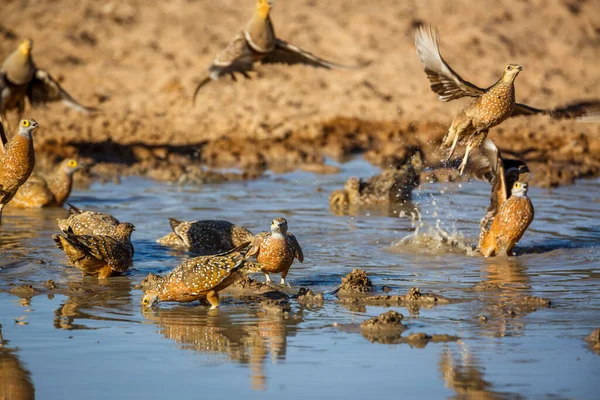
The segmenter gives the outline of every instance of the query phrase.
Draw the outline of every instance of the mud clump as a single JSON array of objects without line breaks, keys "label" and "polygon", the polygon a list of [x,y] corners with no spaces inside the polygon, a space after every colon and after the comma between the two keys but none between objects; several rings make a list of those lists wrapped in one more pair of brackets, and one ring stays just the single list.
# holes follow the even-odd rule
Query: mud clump
[{"label": "mud clump", "polygon": [[291,305],[287,299],[265,299],[260,302],[260,304],[265,313],[265,315],[270,316],[284,317],[289,315],[291,311]]},{"label": "mud clump", "polygon": [[522,296],[514,298],[502,303],[498,306],[501,313],[510,316],[521,316],[536,311],[540,308],[550,308],[552,305],[549,299],[532,296]]},{"label": "mud clump", "polygon": [[365,321],[361,325],[361,329],[366,330],[372,331],[391,330],[404,330],[407,328],[402,324],[402,320],[404,319],[403,315],[393,310],[390,310],[376,317],[371,318]]},{"label": "mud clump", "polygon": [[338,295],[346,296],[347,295],[365,294],[373,291],[374,287],[371,281],[368,277],[366,271],[356,268],[346,276],[342,279],[342,283],[338,290]]},{"label": "mud clump", "polygon": [[444,343],[456,341],[460,338],[456,336],[445,334],[434,334],[430,335],[425,333],[414,333],[402,339],[402,343],[406,343],[413,347],[420,348],[424,348],[427,344],[431,342],[438,343]]},{"label": "mud clump", "polygon": [[243,276],[238,279],[231,285],[222,291],[222,293],[231,295],[231,296],[239,298],[250,298],[257,297],[262,299],[281,300],[287,300],[288,296],[287,294],[272,287],[266,284],[251,278],[247,276]]},{"label": "mud clump", "polygon": [[598,354],[600,355],[600,328],[594,330],[589,336],[585,338],[585,341],[589,343],[590,348]]},{"label": "mud clump", "polygon": [[421,292],[419,288],[410,288],[408,293],[404,297],[404,301],[408,303],[421,303],[419,304],[427,303],[431,303],[446,304],[451,301],[443,296],[431,293],[425,293]]},{"label": "mud clump", "polygon": [[321,293],[315,293],[310,289],[300,288],[298,293],[297,298],[298,303],[302,305],[309,306],[314,305],[319,306],[324,304],[324,295]]},{"label": "mud clump", "polygon": [[19,285],[12,287],[9,291],[9,293],[19,297],[21,298],[25,298],[26,299],[31,298],[39,294],[38,290],[37,290],[30,284],[21,284],[23,285]]}]

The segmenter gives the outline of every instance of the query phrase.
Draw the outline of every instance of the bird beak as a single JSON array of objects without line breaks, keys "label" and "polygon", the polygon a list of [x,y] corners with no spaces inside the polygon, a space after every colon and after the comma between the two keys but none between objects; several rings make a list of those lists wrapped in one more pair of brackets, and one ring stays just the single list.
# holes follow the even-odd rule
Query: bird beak
[{"label": "bird beak", "polygon": [[523,69],[523,67],[522,66],[518,66],[517,70],[518,68],[518,71],[522,71]]}]

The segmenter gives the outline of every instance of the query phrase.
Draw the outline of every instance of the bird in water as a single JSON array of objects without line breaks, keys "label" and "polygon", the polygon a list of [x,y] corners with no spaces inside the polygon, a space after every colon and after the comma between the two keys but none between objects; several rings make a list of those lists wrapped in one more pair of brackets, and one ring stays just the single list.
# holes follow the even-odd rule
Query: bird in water
[{"label": "bird in water", "polygon": [[[534,218],[534,207],[527,194],[530,175],[527,165],[523,161],[504,159],[494,143],[489,139],[485,139],[482,147],[484,158],[483,164],[488,164],[489,168],[488,180],[493,184],[490,197],[490,205],[480,223],[480,235],[478,247],[480,253],[486,257],[495,256],[501,254],[511,255],[514,247],[524,234]],[[479,167],[485,169],[485,165]]]},{"label": "bird in water", "polygon": [[70,230],[76,235],[109,236],[114,235],[115,229],[120,223],[115,217],[109,214],[101,212],[82,210],[67,202],[69,206],[69,214],[68,218],[60,218],[56,220],[61,231],[68,231]]},{"label": "bird in water", "polygon": [[255,256],[261,267],[261,271],[265,274],[266,282],[271,283],[269,273],[281,273],[281,285],[286,285],[285,279],[294,260],[297,259],[302,263],[304,260],[303,252],[296,238],[292,233],[288,232],[288,226],[287,221],[283,218],[276,218],[271,222],[271,232],[262,232],[255,236],[252,242],[251,247],[247,254],[247,257]]},{"label": "bird in water", "polygon": [[61,162],[51,174],[39,174],[33,173],[25,183],[20,187],[12,201],[11,206],[23,208],[37,208],[53,206],[62,207],[68,198],[71,192],[73,181],[73,175],[84,166],[75,159],[66,159]]},{"label": "bird in water", "polygon": [[61,86],[48,72],[36,66],[32,57],[33,41],[28,39],[21,42],[17,49],[5,59],[0,69],[0,119],[6,122],[6,112],[12,109],[17,109],[21,119],[25,106],[25,98],[27,98],[32,106],[42,105],[49,102],[61,101],[68,106],[78,111],[86,114],[95,111],[95,109],[81,105],[70,95]]},{"label": "bird in water", "polygon": [[466,143],[466,148],[464,156],[459,168],[461,175],[464,171],[471,151],[480,146],[486,137],[490,128],[498,125],[508,118],[517,116],[543,114],[555,119],[576,119],[584,121],[600,121],[600,101],[579,102],[562,107],[551,109],[539,109],[515,102],[515,94],[514,81],[523,68],[519,65],[511,64],[506,65],[502,76],[495,84],[487,88],[481,88],[465,80],[452,70],[442,57],[439,51],[437,32],[431,26],[420,26],[416,31],[415,44],[432,89],[442,101],[449,101],[463,97],[474,97],[473,101],[469,104],[454,118],[450,127],[442,142],[442,148],[450,148],[447,159],[451,158],[458,143]]},{"label": "bird in water", "polygon": [[104,279],[125,272],[130,266],[132,262],[134,251],[131,241],[131,235],[135,228],[133,224],[127,222],[118,224],[111,236],[99,235],[77,235],[70,229],[63,231],[64,235],[52,235],[57,247],[65,252],[72,265],[81,270],[83,276],[88,275],[96,276],[100,279]]},{"label": "bird in water", "polygon": [[213,310],[219,306],[219,292],[226,288],[243,275],[259,271],[257,264],[246,259],[249,241],[227,252],[210,256],[200,256],[185,261],[168,274],[162,277],[151,274],[141,283],[145,290],[141,302],[142,307],[152,307],[161,302],[190,302],[195,301],[208,302]]},{"label": "bird in water", "polygon": [[242,30],[238,32],[222,51],[218,54],[209,67],[207,72],[196,87],[193,96],[194,105],[197,94],[204,85],[219,78],[224,75],[229,75],[236,81],[235,73],[239,73],[249,80],[248,72],[252,71],[254,63],[259,62],[264,64],[279,63],[291,65],[296,64],[303,64],[315,67],[329,69],[343,69],[348,70],[361,68],[367,65],[350,66],[334,63],[318,57],[292,44],[280,39],[276,36],[270,14],[273,4],[273,0],[257,0],[254,12],[252,17]]},{"label": "bird in water", "polygon": [[254,235],[245,228],[233,224],[227,221],[217,220],[182,221],[170,218],[170,222],[173,232],[158,240],[159,243],[167,245],[182,246],[194,252],[204,255],[215,254],[228,251],[244,243],[252,241]]},{"label": "bird in water", "polygon": [[32,135],[33,131],[39,126],[35,120],[25,119],[20,121],[18,133],[9,140],[5,140],[4,128],[0,129],[2,132],[2,151],[0,154],[0,225],[2,221],[2,212],[4,208],[14,197],[18,190],[27,180],[30,176],[35,166],[35,156]]}]

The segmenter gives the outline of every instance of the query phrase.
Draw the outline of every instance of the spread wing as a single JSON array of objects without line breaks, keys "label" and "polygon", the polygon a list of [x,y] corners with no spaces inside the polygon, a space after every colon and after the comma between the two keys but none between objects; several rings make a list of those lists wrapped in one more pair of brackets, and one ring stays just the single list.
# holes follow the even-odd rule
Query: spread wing
[{"label": "spread wing", "polygon": [[46,71],[42,69],[37,69],[33,78],[29,84],[27,90],[27,96],[30,102],[33,106],[42,105],[48,102],[61,101],[70,107],[81,113],[88,114],[97,111],[96,109],[84,106],[79,103],[61,87],[59,83]]},{"label": "spread wing", "polygon": [[250,250],[246,253],[246,257],[244,258],[248,258],[255,255],[258,256],[261,247],[264,241],[270,234],[269,232],[262,232],[258,234],[253,238],[253,239],[250,246]]},{"label": "spread wing", "polygon": [[245,78],[250,78],[248,72],[253,70],[254,57],[258,54],[249,46],[243,32],[239,32],[216,57],[194,90],[193,99],[193,105],[195,105],[197,95],[204,86],[213,80],[219,79],[222,76],[228,74],[235,80],[235,73],[241,73]]},{"label": "spread wing", "polygon": [[293,234],[289,233],[287,235],[288,242],[289,244],[292,248],[294,252],[294,256],[302,263],[304,259],[302,250],[296,238]]},{"label": "spread wing", "polygon": [[517,103],[516,104],[511,117],[526,115],[533,115],[538,114],[547,115],[555,119],[576,119],[585,122],[600,122],[600,100],[593,100],[595,101],[577,102],[571,103],[565,106],[552,109],[538,109],[523,104]]},{"label": "spread wing", "polygon": [[279,63],[291,65],[296,64],[303,64],[321,68],[347,70],[354,70],[362,68],[368,65],[369,63],[353,66],[339,64],[322,59],[292,44],[279,39],[276,39],[275,49],[261,59],[261,63]]},{"label": "spread wing", "polygon": [[438,96],[441,101],[448,101],[467,96],[470,97],[479,97],[486,91],[463,79],[455,72],[450,67],[442,57],[439,51],[437,31],[430,26],[421,25],[416,31],[415,40],[415,45],[428,78],[430,82],[430,87]]}]

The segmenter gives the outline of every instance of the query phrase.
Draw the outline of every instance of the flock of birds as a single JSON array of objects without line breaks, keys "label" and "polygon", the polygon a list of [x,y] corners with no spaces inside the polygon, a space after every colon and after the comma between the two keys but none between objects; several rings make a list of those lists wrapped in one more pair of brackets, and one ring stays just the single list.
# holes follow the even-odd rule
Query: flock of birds
[{"label": "flock of birds", "polygon": [[[468,163],[492,184],[491,203],[480,225],[479,252],[486,257],[506,253],[510,254],[534,218],[534,207],[527,196],[529,171],[524,161],[504,159],[493,141],[487,138],[488,130],[509,118],[522,115],[544,114],[557,119],[566,118],[593,121],[600,120],[600,101],[583,102],[553,109],[538,109],[515,102],[514,80],[523,67],[509,63],[498,81],[487,89],[480,88],[460,77],[444,60],[439,51],[437,33],[432,27],[422,26],[416,30],[415,46],[433,90],[443,102],[468,97],[474,98],[454,119],[442,143],[442,148],[449,148],[448,160],[453,154],[458,144],[466,144],[466,150],[459,168],[461,175]],[[144,281],[143,307],[151,307],[162,301],[186,302],[200,300],[214,308],[219,305],[218,293],[242,275],[259,272],[265,273],[267,283],[272,284],[268,273],[281,273],[280,289],[286,285],[285,279],[294,260],[303,261],[303,252],[295,236],[288,231],[287,221],[282,217],[272,220],[270,231],[254,235],[246,229],[225,221],[209,220],[191,222],[171,220],[172,233],[159,240],[161,244],[182,246],[205,255],[188,259],[165,276],[149,275]],[[77,160],[64,160],[52,175],[34,174],[35,156],[32,137],[38,123],[31,119],[21,119],[16,133],[8,140],[7,110],[16,109],[20,119],[25,108],[25,98],[33,106],[59,100],[85,114],[98,111],[80,104],[70,96],[48,72],[36,66],[32,58],[32,40],[25,40],[4,61],[0,70],[0,223],[4,207],[9,203],[18,207],[62,206],[69,196],[74,173],[82,167]],[[69,217],[57,221],[62,234],[53,235],[56,246],[63,250],[72,265],[81,270],[84,275],[92,275],[102,279],[125,272],[132,263],[134,251],[131,241],[134,225],[104,213],[81,210],[70,204]],[[278,38],[275,34],[270,15],[272,0],[257,0],[253,17],[217,56],[194,91],[193,100],[207,83],[229,74],[235,81],[237,73],[247,78],[257,62],[266,63],[305,64],[326,69],[357,69],[365,65],[347,66],[329,62]],[[484,157],[469,161],[470,154],[477,148]]]}]

